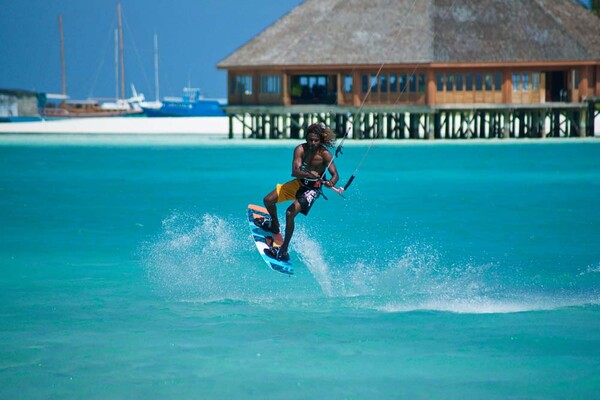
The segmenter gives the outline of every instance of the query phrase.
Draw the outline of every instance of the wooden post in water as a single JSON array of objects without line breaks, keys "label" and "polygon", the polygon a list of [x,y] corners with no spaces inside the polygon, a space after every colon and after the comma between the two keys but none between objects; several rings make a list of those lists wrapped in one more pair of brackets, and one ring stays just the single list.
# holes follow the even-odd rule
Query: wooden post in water
[{"label": "wooden post in water", "polygon": [[426,135],[425,137],[429,140],[434,140],[435,136],[435,124],[434,115],[432,114],[427,114],[426,117],[427,120],[426,125],[427,123]]},{"label": "wooden post in water", "polygon": [[548,132],[546,130],[546,120],[548,116],[548,113],[544,112],[543,112],[541,116],[540,127],[540,138],[544,139],[545,138],[546,138]]},{"label": "wooden post in water", "polygon": [[599,100],[588,100],[588,125],[587,123],[588,131],[588,136],[592,136],[592,138],[595,134],[595,118],[597,113],[596,110],[596,104],[600,104]]},{"label": "wooden post in water", "polygon": [[352,122],[353,124],[353,131],[352,136],[353,134],[353,139],[360,139],[360,129],[361,121],[360,123],[361,117],[359,114],[355,114]]},{"label": "wooden post in water", "polygon": [[579,113],[579,120],[580,118],[579,125],[579,136],[581,137],[585,137],[586,135],[587,130],[586,126],[587,118],[587,111],[585,107],[583,107]]},{"label": "wooden post in water", "polygon": [[509,138],[510,134],[510,118],[508,110],[505,110],[503,114],[504,119],[503,123],[502,134],[502,138]]}]

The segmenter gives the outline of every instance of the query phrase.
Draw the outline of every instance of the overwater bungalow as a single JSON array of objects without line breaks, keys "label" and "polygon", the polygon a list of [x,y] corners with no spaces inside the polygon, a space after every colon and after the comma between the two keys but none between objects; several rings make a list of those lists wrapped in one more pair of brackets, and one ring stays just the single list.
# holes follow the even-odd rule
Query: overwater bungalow
[{"label": "overwater bungalow", "polygon": [[[580,109],[588,109],[583,102],[600,96],[600,19],[589,10],[570,0],[306,0],[219,63],[218,67],[228,73],[228,112],[240,116],[253,107],[260,115],[311,112],[307,105],[321,113],[325,104],[332,113],[362,111],[392,113],[396,110],[416,110],[423,115],[431,116],[431,126],[436,123],[432,114],[445,109],[465,110],[496,109],[503,120],[496,122],[505,126],[506,110],[521,107],[544,109],[560,107],[563,116],[593,121],[593,116],[582,116]],[[253,132],[261,127],[253,123]],[[582,124],[577,123],[578,135]]]}]

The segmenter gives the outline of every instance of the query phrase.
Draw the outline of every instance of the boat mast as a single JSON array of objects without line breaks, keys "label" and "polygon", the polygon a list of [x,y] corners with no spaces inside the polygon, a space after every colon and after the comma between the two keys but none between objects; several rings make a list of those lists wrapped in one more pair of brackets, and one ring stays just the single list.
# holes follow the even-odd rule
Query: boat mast
[{"label": "boat mast", "polygon": [[62,94],[66,96],[66,74],[65,59],[64,44],[63,31],[62,16],[60,15],[58,16],[59,28],[60,41],[61,55],[61,59],[62,81]]},{"label": "boat mast", "polygon": [[125,99],[125,85],[124,62],[123,39],[122,23],[121,14],[121,6],[119,2],[117,5],[118,16],[119,38],[120,59],[121,67],[121,99]]},{"label": "boat mast", "polygon": [[159,102],[159,83],[158,62],[158,41],[157,34],[155,31],[154,36],[154,56],[155,78],[155,90],[156,102]]},{"label": "boat mast", "polygon": [[115,100],[120,98],[119,97],[119,61],[118,40],[118,29],[114,29],[114,56],[115,78]]}]

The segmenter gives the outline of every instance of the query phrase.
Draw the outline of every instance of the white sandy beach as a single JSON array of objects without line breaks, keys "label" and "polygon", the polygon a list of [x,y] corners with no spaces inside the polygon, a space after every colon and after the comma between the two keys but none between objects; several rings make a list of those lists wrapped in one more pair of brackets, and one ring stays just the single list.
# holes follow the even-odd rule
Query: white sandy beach
[{"label": "white sandy beach", "polygon": [[110,118],[81,118],[15,123],[6,123],[0,124],[0,133],[31,133],[96,134],[199,134],[222,135],[226,137],[229,132],[229,122],[228,117],[150,118],[140,117],[114,117]]}]

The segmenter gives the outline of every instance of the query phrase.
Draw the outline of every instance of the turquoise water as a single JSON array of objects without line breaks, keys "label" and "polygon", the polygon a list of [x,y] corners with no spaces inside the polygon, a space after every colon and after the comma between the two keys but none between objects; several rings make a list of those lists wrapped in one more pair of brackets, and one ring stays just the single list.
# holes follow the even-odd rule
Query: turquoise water
[{"label": "turquoise water", "polygon": [[[0,136],[0,399],[124,399],[247,399],[260,398],[317,399],[439,398],[450,399],[597,399],[600,386],[600,142],[569,141],[480,144],[375,144],[344,199],[331,192],[316,204],[308,218],[299,216],[291,248],[296,274],[293,278],[269,270],[256,253],[245,220],[246,204],[259,202],[275,183],[289,179],[293,142],[266,143],[158,137]],[[344,184],[367,151],[369,143],[349,142],[337,164]]]}]

